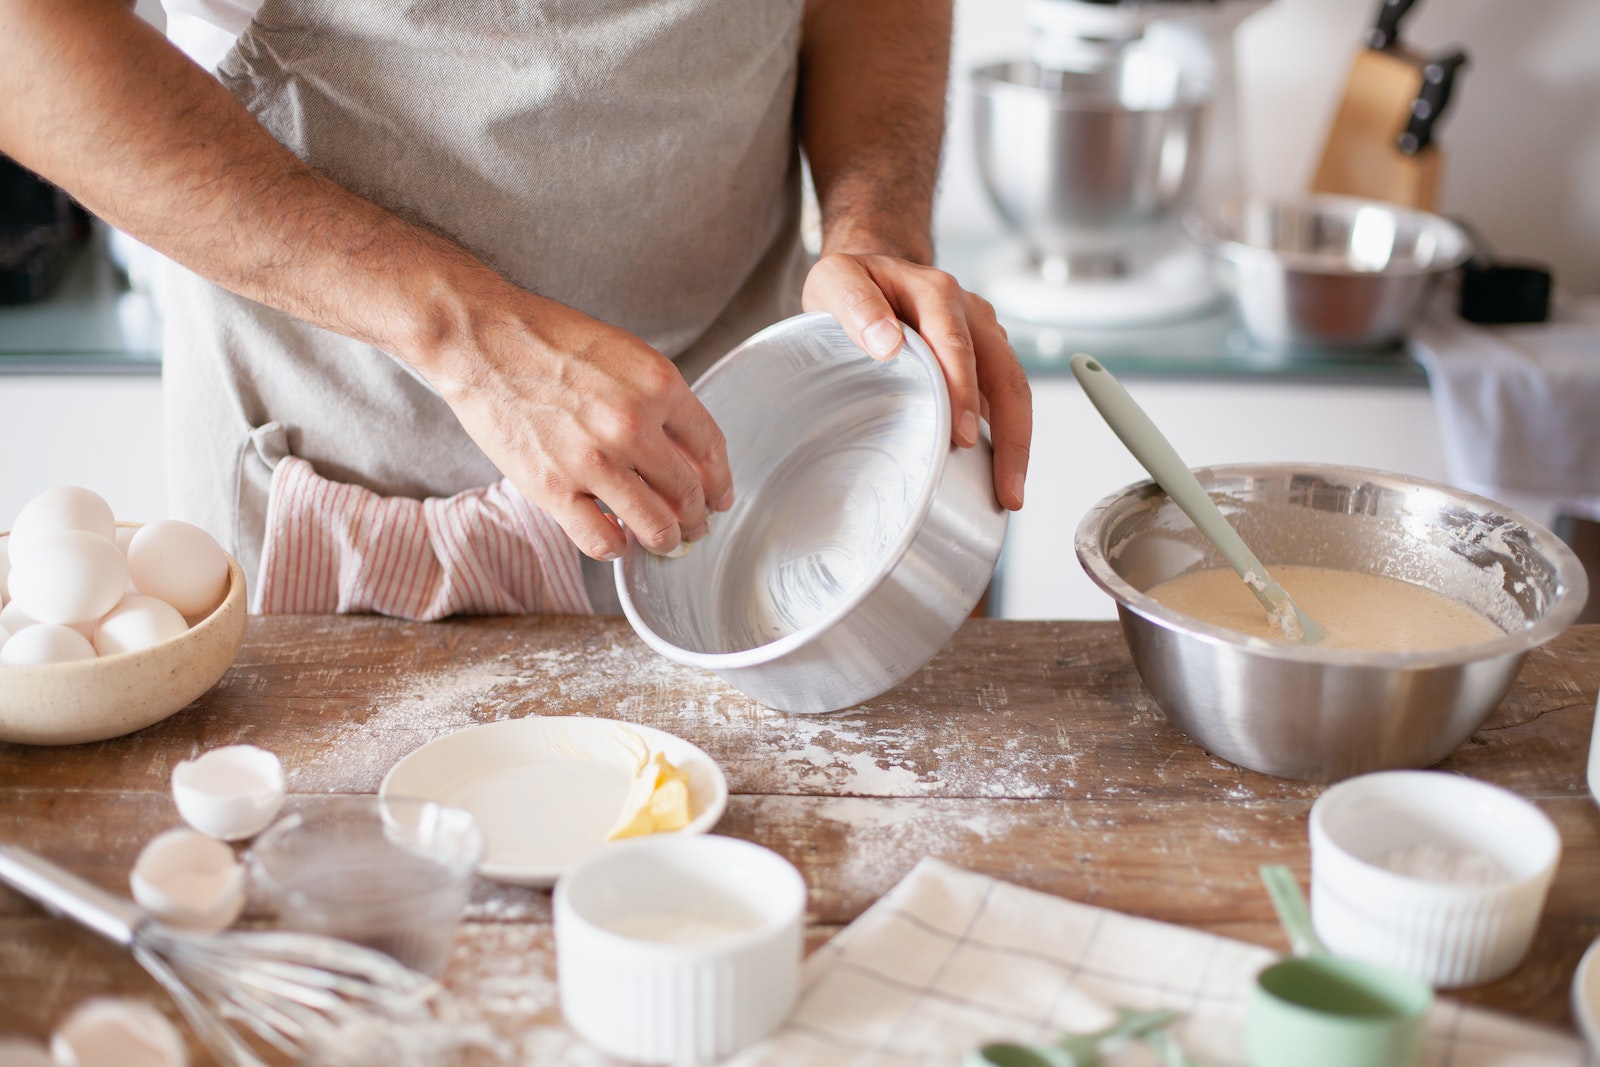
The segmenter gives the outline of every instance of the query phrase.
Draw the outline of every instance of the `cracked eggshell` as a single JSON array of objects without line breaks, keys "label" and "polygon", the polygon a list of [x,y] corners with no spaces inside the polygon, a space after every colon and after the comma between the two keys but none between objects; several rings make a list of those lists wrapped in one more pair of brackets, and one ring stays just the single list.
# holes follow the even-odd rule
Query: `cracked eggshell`
[{"label": "cracked eggshell", "polygon": [[186,1046],[177,1028],[155,1007],[143,1001],[126,998],[92,998],[77,1006],[57,1028],[51,1038],[51,1051],[58,1067],[187,1067],[188,1057]]},{"label": "cracked eggshell", "polygon": [[193,830],[180,828],[163,832],[145,845],[130,874],[130,886],[135,900],[152,915],[173,926],[210,933],[226,929],[239,915],[246,899],[246,875],[229,845]]},{"label": "cracked eggshell", "polygon": [[210,750],[194,760],[184,761],[175,766],[172,777],[173,796],[180,814],[196,831],[224,841],[243,840],[265,828],[281,808],[285,794],[283,770],[277,755],[251,745],[233,745]]}]

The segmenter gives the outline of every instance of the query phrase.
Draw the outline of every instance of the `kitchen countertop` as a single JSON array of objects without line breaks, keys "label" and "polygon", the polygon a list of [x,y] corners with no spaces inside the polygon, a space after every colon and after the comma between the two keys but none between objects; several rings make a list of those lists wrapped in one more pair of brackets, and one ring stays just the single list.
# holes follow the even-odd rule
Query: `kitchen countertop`
[{"label": "kitchen countertop", "polygon": [[[1286,353],[1263,350],[1249,342],[1231,308],[1225,304],[1206,314],[1167,325],[1111,330],[1061,329],[1013,320],[1003,322],[1025,368],[1033,375],[1068,375],[1070,354],[1088,350],[1119,375],[1134,377],[1283,381],[1426,386],[1426,374],[1402,347],[1341,353],[1309,351]],[[132,290],[107,256],[104,227],[96,227],[94,238],[77,255],[60,287],[42,302],[0,308],[0,374],[158,374],[160,369],[160,322],[148,296]],[[949,236],[939,242],[939,263],[969,287],[978,288],[984,258],[997,246],[992,238]]]},{"label": "kitchen countertop", "polygon": [[[1211,380],[1292,382],[1426,387],[1425,370],[1409,356],[1404,345],[1343,351],[1323,349],[1272,350],[1250,339],[1233,305],[1223,298],[1208,311],[1170,323],[1120,328],[1059,327],[1000,316],[1015,351],[1031,377],[1070,375],[1070,355],[1080,351],[1091,354],[1120,376]],[[986,265],[1011,253],[1011,245],[991,237],[946,235],[938,243],[937,262],[969,289],[983,294]]]},{"label": "kitchen countertop", "polygon": [[[281,755],[292,795],[375,792],[389,766],[422,743],[478,722],[533,714],[605,716],[664,729],[701,746],[725,769],[733,795],[718,832],[763,843],[794,861],[809,883],[808,944],[822,944],[928,856],[1080,902],[1285,948],[1256,868],[1282,861],[1308,882],[1307,811],[1322,787],[1256,775],[1208,756],[1167,723],[1137,678],[1116,623],[971,620],[927,667],[884,697],[832,716],[791,716],[762,709],[712,676],[676,666],[646,649],[621,618],[543,617],[485,618],[421,624],[369,617],[252,617],[243,649],[221,683],[182,713],[127,738],[59,749],[0,744],[0,840],[29,847],[107,888],[126,894],[129,867],[147,839],[180,823],[167,788],[173,765],[207,748],[246,741]],[[1567,990],[1581,952],[1600,932],[1600,810],[1585,790],[1584,769],[1600,678],[1600,626],[1578,626],[1530,656],[1499,710],[1440,768],[1497,782],[1535,801],[1560,827],[1565,851],[1530,958],[1503,981],[1449,996],[1571,1029]],[[478,887],[445,980],[539,1064],[607,1062],[577,1047],[558,1014],[548,892],[484,883]],[[85,996],[134,993],[170,1009],[164,994],[115,948],[0,892],[0,1029],[42,1036]]]},{"label": "kitchen countertop", "polygon": [[43,300],[28,304],[0,306],[0,375],[156,375],[160,374],[161,322],[148,295],[133,290],[108,256],[106,229],[97,223],[88,242],[76,251],[58,286]]}]

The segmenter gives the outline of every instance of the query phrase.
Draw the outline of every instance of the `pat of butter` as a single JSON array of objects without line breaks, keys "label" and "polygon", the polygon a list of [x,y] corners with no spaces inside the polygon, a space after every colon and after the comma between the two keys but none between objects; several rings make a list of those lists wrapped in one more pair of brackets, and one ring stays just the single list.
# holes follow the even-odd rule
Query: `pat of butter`
[{"label": "pat of butter", "polygon": [[672,765],[663,754],[658,752],[640,767],[631,785],[619,818],[606,837],[607,841],[680,829],[690,822],[687,774]]}]

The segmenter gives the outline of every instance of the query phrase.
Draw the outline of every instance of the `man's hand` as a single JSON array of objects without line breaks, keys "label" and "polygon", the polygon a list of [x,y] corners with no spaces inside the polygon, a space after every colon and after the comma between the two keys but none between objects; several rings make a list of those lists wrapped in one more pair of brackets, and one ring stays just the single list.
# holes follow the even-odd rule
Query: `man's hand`
[{"label": "man's hand", "polygon": [[948,273],[887,255],[855,255],[836,253],[823,256],[807,277],[803,298],[805,309],[831,312],[857,344],[877,359],[891,359],[902,346],[900,320],[912,326],[930,346],[943,368],[950,395],[954,443],[969,448],[978,443],[980,416],[990,422],[994,456],[994,478],[997,500],[1010,511],[1022,508],[1032,429],[1031,390],[1027,379],[988,301],[966,290]]},{"label": "man's hand", "polygon": [[722,433],[671,362],[635,336],[553,302],[526,297],[508,302],[508,309],[459,348],[459,357],[438,359],[433,381],[474,440],[529,500],[553,516],[581,551],[597,559],[615,559],[625,545],[619,517],[649,551],[662,553],[705,535],[707,506],[720,511],[732,506],[733,492]]},{"label": "man's hand", "polygon": [[996,497],[1006,509],[1021,508],[1032,430],[1029,384],[989,304],[932,266],[931,217],[942,139],[952,13],[949,0],[808,0],[803,24],[800,126],[822,214],[823,256],[805,281],[804,307],[832,312],[861,347],[878,358],[890,358],[900,346],[900,320],[910,324],[929,343],[945,372],[953,411],[953,438],[959,446],[977,443],[979,415],[989,418],[993,442]]}]

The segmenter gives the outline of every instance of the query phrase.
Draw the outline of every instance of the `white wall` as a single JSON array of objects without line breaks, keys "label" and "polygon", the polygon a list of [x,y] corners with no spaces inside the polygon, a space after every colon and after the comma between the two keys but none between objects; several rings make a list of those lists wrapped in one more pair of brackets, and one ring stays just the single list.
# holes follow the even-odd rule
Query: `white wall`
[{"label": "white wall", "polygon": [[[1404,23],[1403,37],[1424,53],[1462,46],[1470,57],[1437,135],[1445,160],[1439,210],[1469,220],[1502,255],[1542,259],[1553,265],[1558,286],[1573,293],[1600,293],[1600,3],[1595,0],[1422,0]],[[1237,38],[1243,178],[1250,192],[1291,193],[1306,188],[1353,57],[1378,7],[1377,0],[1275,0],[1245,21]],[[970,135],[971,109],[965,72],[980,62],[1025,56],[1029,49],[1024,0],[958,0],[951,121],[937,221],[941,233],[1001,233],[978,182]]]},{"label": "white wall", "polygon": [[7,457],[0,465],[0,530],[7,529],[21,507],[38,492],[61,485],[81,485],[102,495],[120,520],[146,522],[168,516],[163,448],[160,379],[153,375],[78,375],[6,376],[0,379],[0,455]]}]

